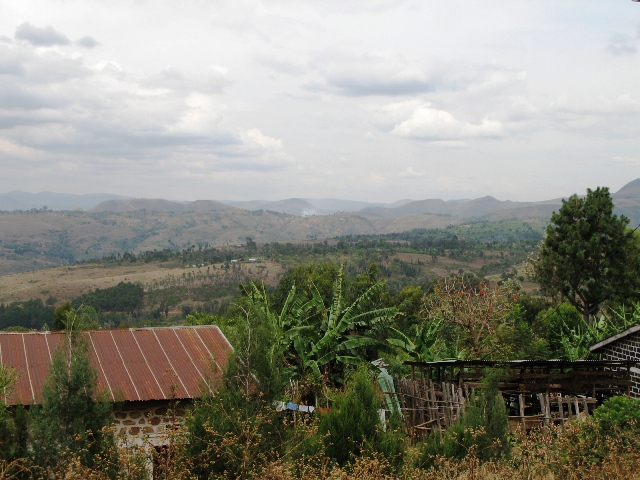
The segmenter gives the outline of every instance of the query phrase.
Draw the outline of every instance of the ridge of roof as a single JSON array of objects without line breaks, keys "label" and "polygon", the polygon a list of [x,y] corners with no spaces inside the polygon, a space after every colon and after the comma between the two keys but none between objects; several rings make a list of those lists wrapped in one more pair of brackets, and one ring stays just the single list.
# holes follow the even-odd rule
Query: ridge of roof
[{"label": "ridge of roof", "polygon": [[[159,330],[182,329],[198,329],[202,328],[206,329],[215,328],[219,330],[217,325],[175,325],[171,326],[154,326],[134,327],[122,328],[94,329],[82,330],[82,332],[104,332],[108,331],[119,332],[129,331],[148,330]],[[65,330],[48,330],[44,331],[40,330],[29,330],[27,331],[0,331],[0,335],[13,335],[36,334],[61,334],[65,333]]]},{"label": "ridge of roof", "polygon": [[640,331],[640,324],[631,327],[619,333],[608,338],[589,347],[590,352],[594,352],[599,349],[615,341],[625,337],[633,333]]}]

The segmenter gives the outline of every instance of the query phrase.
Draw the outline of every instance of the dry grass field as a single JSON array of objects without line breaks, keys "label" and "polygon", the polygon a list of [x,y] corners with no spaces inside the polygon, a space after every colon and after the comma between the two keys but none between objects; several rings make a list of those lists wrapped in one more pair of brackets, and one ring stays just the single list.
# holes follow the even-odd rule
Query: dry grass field
[{"label": "dry grass field", "polygon": [[[40,298],[44,301],[51,296],[60,301],[77,297],[82,294],[90,292],[98,288],[102,289],[114,286],[121,282],[139,282],[146,287],[169,278],[180,278],[184,275],[197,275],[203,268],[193,267],[187,268],[175,266],[175,264],[149,263],[138,263],[119,266],[107,266],[96,264],[85,264],[45,269],[22,273],[0,276],[0,303],[5,303]],[[243,264],[238,266],[247,274],[270,285],[275,285],[283,273],[282,266],[272,262],[261,262],[259,263]],[[221,265],[212,266],[222,273]]]}]

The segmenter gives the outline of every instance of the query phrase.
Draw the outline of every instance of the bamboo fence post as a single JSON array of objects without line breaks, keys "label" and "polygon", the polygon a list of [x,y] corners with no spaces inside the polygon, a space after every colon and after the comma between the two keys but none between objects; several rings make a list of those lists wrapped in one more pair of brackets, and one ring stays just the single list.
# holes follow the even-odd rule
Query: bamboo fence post
[{"label": "bamboo fence post", "polygon": [[449,419],[449,413],[447,407],[447,390],[444,382],[441,383],[442,401],[442,405],[444,417],[444,427],[447,428],[450,426]]}]

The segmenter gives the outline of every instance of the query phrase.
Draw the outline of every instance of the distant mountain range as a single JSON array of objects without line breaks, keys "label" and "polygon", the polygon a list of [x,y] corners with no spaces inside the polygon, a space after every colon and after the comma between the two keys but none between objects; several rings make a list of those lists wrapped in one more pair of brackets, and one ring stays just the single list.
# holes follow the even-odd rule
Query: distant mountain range
[{"label": "distant mountain range", "polygon": [[[489,219],[548,217],[562,204],[560,198],[537,202],[526,202],[502,201],[490,196],[468,200],[452,200],[428,199],[415,201],[406,199],[391,203],[376,203],[328,198],[328,199],[293,198],[276,201],[256,200],[252,201],[223,201],[201,200],[190,202],[178,202],[161,199],[138,199],[105,193],[84,195],[64,194],[45,192],[34,194],[17,191],[0,194],[0,210],[5,211],[25,210],[46,208],[50,210],[72,210],[79,209],[97,212],[129,212],[141,210],[164,212],[197,212],[220,211],[236,208],[252,211],[262,210],[298,216],[327,215],[342,212],[356,213],[368,218],[397,218],[414,215],[447,215],[464,218],[485,218]],[[640,179],[636,179],[612,194],[616,207],[616,212],[625,215],[631,219],[632,226],[640,223]]]},{"label": "distant mountain range", "polygon": [[94,212],[112,212],[119,213],[143,210],[162,212],[203,212],[228,210],[233,207],[222,203],[209,200],[199,200],[191,202],[174,202],[162,199],[127,199],[123,200],[113,199],[104,201],[91,209]]},{"label": "distant mountain range", "polygon": [[13,191],[6,193],[0,193],[0,211],[15,211],[20,210],[43,209],[62,211],[80,209],[85,210],[89,210],[95,207],[102,202],[110,200],[125,200],[131,198],[124,196],[104,193],[90,194],[66,194],[50,192],[30,193],[19,191]]}]

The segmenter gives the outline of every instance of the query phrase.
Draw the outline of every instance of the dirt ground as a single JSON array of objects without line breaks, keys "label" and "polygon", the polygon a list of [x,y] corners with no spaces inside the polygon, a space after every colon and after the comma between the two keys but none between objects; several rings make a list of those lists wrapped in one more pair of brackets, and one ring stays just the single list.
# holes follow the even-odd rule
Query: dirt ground
[{"label": "dirt ground", "polygon": [[[74,298],[99,288],[105,288],[114,286],[121,282],[139,282],[146,286],[156,280],[161,280],[169,276],[179,277],[189,272],[196,273],[200,271],[198,267],[185,268],[167,264],[157,263],[144,264],[107,266],[95,264],[86,264],[60,267],[10,275],[0,276],[0,303],[9,303],[13,301],[23,301],[31,299],[40,298],[44,301],[50,297],[56,298],[58,302]],[[257,268],[264,265],[263,274],[259,276],[266,283],[277,282],[277,278],[282,274],[282,266],[267,261],[258,263],[249,263],[242,267]]]}]

